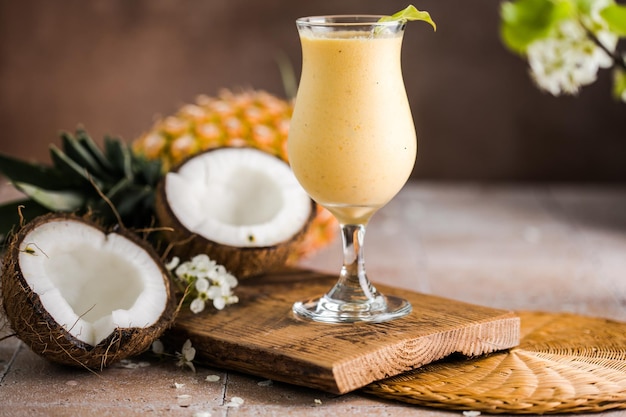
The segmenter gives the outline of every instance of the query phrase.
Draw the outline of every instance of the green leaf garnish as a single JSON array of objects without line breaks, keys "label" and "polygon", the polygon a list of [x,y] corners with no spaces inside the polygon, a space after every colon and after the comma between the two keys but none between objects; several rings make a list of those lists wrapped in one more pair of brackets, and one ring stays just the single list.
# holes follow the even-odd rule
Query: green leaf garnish
[{"label": "green leaf garnish", "polygon": [[433,28],[436,32],[436,24],[432,19],[429,13],[425,11],[419,11],[414,5],[409,5],[404,9],[390,16],[385,16],[380,19],[379,18],[379,22],[400,21],[423,21],[429,23]]}]

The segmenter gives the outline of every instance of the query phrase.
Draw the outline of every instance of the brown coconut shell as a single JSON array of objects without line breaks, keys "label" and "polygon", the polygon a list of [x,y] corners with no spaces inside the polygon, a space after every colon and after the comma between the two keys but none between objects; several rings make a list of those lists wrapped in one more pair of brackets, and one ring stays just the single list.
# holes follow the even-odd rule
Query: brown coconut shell
[{"label": "brown coconut shell", "polygon": [[[169,255],[177,256],[183,260],[189,259],[199,254],[205,254],[222,266],[239,279],[243,279],[267,273],[285,266],[293,253],[298,251],[299,246],[304,240],[316,215],[316,204],[312,199],[310,214],[304,226],[289,239],[272,246],[260,247],[238,247],[222,244],[211,240],[187,230],[173,212],[168,202],[165,190],[166,177],[164,177],[157,186],[155,201],[155,212],[158,223],[163,228],[168,230],[162,234],[162,239],[169,243],[170,249]],[[221,148],[208,150],[187,159],[170,171],[177,172],[188,160]],[[286,163],[278,158],[281,163]]]},{"label": "brown coconut shell", "polygon": [[[109,232],[92,221],[71,214],[51,213],[36,218],[17,231],[9,245],[3,261],[2,276],[2,291],[3,303],[7,318],[16,335],[36,353],[49,360],[60,364],[95,369],[101,369],[113,363],[146,351],[157,338],[173,324],[177,309],[176,297],[171,286],[168,273],[154,249],[146,242],[125,229],[113,232]],[[105,339],[95,346],[78,340],[54,320],[44,307],[39,297],[30,287],[22,274],[19,262],[20,245],[27,234],[36,228],[51,221],[78,221],[107,233],[116,233],[122,235],[146,251],[154,259],[162,273],[162,277],[168,294],[168,300],[161,316],[152,326],[144,328],[117,328]]]}]

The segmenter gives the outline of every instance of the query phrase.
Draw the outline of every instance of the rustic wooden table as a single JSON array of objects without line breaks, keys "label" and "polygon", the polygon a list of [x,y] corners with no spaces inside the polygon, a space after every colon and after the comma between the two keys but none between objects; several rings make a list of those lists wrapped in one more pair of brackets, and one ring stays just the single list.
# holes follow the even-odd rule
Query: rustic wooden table
[{"label": "rustic wooden table", "polygon": [[[497,308],[521,310],[565,311],[626,321],[626,186],[595,187],[567,185],[519,186],[468,184],[439,184],[418,182],[409,185],[386,207],[376,215],[369,226],[366,247],[368,272],[372,280],[403,288]],[[340,396],[201,366],[196,373],[176,367],[174,360],[161,362],[142,357],[121,363],[97,374],[52,365],[34,354],[14,337],[0,343],[0,416],[143,415],[194,416],[207,412],[214,416],[318,416],[359,415],[401,416],[459,414],[386,401],[357,392]],[[307,267],[330,272],[338,271],[340,260],[339,241],[302,263]],[[0,202],[16,195],[3,184],[0,188]],[[626,411],[614,411],[603,415],[626,416]],[[218,381],[208,381],[207,376],[219,375]],[[232,400],[237,397],[243,400],[242,405]]]}]

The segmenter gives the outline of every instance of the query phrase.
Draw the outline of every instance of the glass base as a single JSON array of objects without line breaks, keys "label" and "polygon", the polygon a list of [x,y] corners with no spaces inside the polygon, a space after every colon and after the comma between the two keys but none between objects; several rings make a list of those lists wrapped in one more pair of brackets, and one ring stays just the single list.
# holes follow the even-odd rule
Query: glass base
[{"label": "glass base", "polygon": [[299,318],[318,322],[331,323],[379,322],[383,322],[388,321],[408,315],[412,310],[411,304],[406,300],[398,297],[379,295],[372,300],[365,302],[344,302],[335,300],[325,295],[319,298],[294,303],[292,310],[294,314]]}]

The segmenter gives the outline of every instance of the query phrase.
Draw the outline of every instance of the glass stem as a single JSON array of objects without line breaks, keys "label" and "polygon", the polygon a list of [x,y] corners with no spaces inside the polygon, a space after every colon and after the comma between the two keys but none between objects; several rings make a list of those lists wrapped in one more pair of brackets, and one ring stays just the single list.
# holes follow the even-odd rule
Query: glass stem
[{"label": "glass stem", "polygon": [[362,303],[371,301],[379,295],[376,290],[369,280],[366,274],[365,268],[363,246],[366,228],[364,224],[341,224],[342,239],[343,247],[343,263],[338,282],[326,296],[330,298],[350,303]]}]

